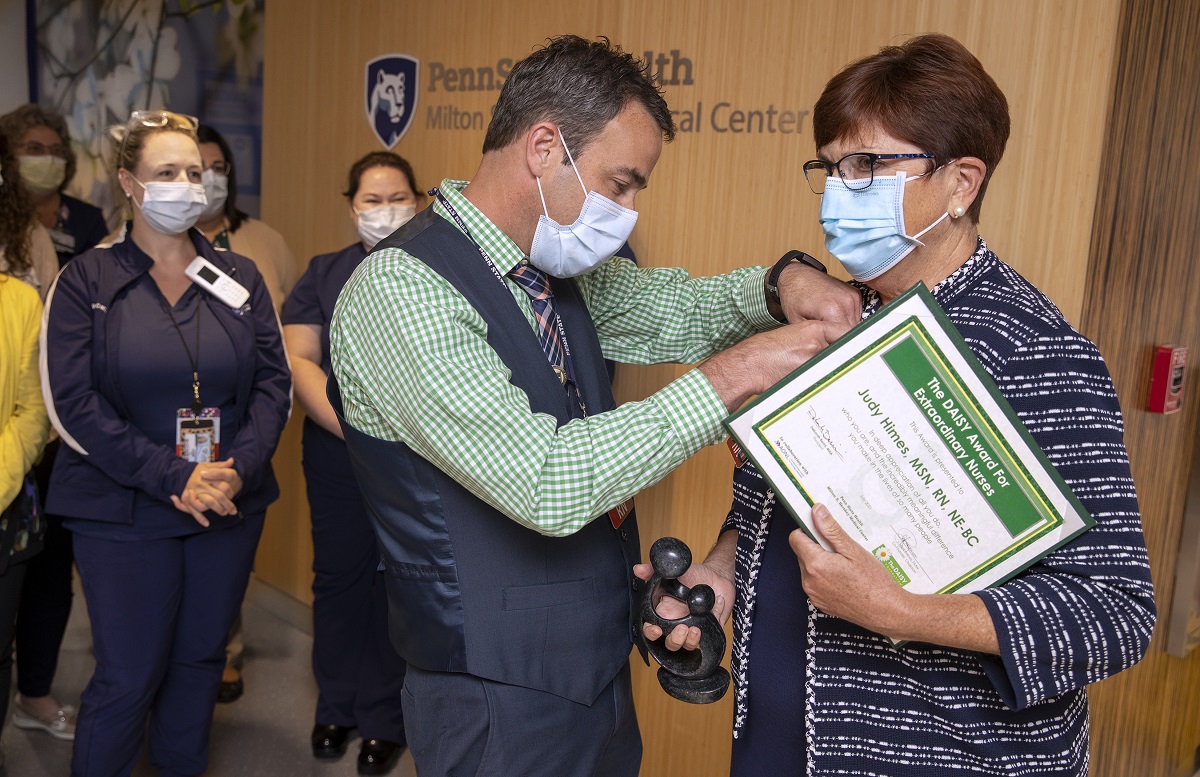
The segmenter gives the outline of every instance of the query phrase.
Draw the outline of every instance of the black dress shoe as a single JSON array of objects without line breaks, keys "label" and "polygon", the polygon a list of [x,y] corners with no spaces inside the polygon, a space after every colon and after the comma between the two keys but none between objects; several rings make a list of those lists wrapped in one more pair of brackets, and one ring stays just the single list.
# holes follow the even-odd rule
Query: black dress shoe
[{"label": "black dress shoe", "polygon": [[375,739],[368,739],[362,741],[357,761],[357,770],[359,775],[370,776],[386,775],[395,765],[404,749],[404,744]]},{"label": "black dress shoe", "polygon": [[244,694],[244,681],[240,678],[233,682],[222,681],[220,684],[217,699],[217,703],[231,703],[239,699]]},{"label": "black dress shoe", "polygon": [[335,759],[340,757],[345,753],[348,741],[353,728],[326,724],[316,724],[312,730],[311,743],[314,757],[321,759]]}]

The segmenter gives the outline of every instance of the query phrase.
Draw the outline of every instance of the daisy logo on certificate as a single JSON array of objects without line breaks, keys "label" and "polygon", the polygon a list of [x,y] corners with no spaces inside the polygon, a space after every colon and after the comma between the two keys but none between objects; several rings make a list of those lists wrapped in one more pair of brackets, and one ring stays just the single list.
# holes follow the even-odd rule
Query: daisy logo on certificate
[{"label": "daisy logo on certificate", "polygon": [[887,568],[889,572],[900,586],[905,586],[912,581],[892,555],[887,549],[886,545],[880,545],[873,550],[872,554]]}]

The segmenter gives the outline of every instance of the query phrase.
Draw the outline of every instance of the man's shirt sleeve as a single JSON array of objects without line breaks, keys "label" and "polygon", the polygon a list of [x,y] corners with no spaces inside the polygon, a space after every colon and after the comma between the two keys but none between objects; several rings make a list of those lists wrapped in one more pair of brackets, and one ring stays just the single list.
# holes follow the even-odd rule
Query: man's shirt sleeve
[{"label": "man's shirt sleeve", "polygon": [[553,417],[532,412],[525,393],[510,383],[510,371],[486,341],[487,326],[480,316],[445,279],[401,250],[393,249],[374,254],[358,269],[338,299],[331,331],[334,370],[342,390],[346,420],[359,430],[382,439],[404,442],[484,501],[523,525],[547,535],[568,535],[663,477],[701,448],[724,439],[725,407],[704,375],[693,369],[646,399],[558,427]]},{"label": "man's shirt sleeve", "polygon": [[605,356],[621,362],[644,364],[667,362],[695,363],[737,343],[754,333],[781,326],[768,312],[765,296],[765,267],[744,268],[719,276],[692,278],[682,268],[640,268],[627,258],[615,257],[577,281],[594,321]]}]

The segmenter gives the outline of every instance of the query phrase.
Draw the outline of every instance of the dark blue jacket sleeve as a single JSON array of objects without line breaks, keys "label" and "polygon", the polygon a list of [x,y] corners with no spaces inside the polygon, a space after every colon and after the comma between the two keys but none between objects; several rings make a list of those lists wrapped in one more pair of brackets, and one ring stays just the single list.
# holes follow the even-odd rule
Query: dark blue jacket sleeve
[{"label": "dark blue jacket sleeve", "polygon": [[257,490],[271,471],[270,462],[291,411],[291,371],[283,345],[280,326],[265,284],[247,260],[246,274],[255,278],[251,284],[250,311],[255,342],[253,382],[245,415],[237,434],[222,457],[234,457],[234,467],[243,480],[243,493]]},{"label": "dark blue jacket sleeve", "polygon": [[984,668],[1000,696],[1010,708],[1019,709],[1101,680],[1137,663],[1145,653],[1155,621],[1156,612],[1137,499],[1123,440],[1123,421],[1112,381],[1096,347],[1077,333],[1035,339],[1014,352],[996,378],[1000,389],[1068,486],[1096,521],[1096,525],[1010,582],[978,593],[988,608],[999,637],[1001,657],[982,656]]},{"label": "dark blue jacket sleeve", "polygon": [[93,342],[93,313],[89,279],[83,262],[71,262],[61,272],[46,299],[43,335],[43,392],[52,422],[66,444],[85,457],[87,461],[120,485],[138,489],[157,499],[168,502],[171,495],[181,494],[194,466],[177,456],[174,447],[154,443],[143,432],[123,418],[99,390],[93,378],[93,349],[102,345]]}]

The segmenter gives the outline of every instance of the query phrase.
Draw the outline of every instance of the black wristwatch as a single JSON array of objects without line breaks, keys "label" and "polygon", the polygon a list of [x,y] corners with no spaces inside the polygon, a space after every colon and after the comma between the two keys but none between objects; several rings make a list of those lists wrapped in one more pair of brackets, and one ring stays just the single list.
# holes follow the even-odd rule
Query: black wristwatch
[{"label": "black wristwatch", "polygon": [[768,274],[766,280],[766,291],[772,301],[778,305],[782,304],[779,295],[778,284],[781,273],[788,266],[794,262],[799,262],[827,274],[827,268],[818,260],[805,252],[797,250],[791,250],[785,254],[777,261]]}]

